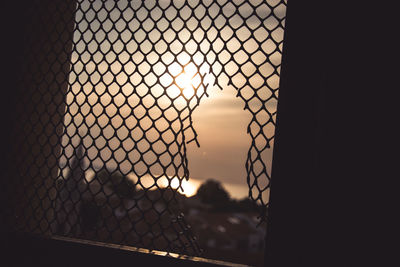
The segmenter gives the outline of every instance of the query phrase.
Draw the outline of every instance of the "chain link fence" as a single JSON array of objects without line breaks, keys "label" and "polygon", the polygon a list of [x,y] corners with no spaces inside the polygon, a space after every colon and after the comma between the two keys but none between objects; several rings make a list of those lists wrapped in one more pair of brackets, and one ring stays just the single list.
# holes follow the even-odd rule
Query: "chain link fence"
[{"label": "chain link fence", "polygon": [[13,173],[8,174],[12,179],[11,187],[16,189],[10,197],[15,205],[10,221],[17,231],[33,232],[48,235],[58,235],[116,243],[189,255],[200,255],[202,251],[180,211],[182,181],[190,178],[186,152],[189,142],[198,143],[192,115],[212,86],[224,87],[233,86],[252,117],[248,127],[251,140],[246,167],[250,198],[263,206],[260,220],[265,220],[269,195],[270,163],[265,159],[273,143],[286,4],[285,0],[183,1],[124,1],[104,1],[96,0],[56,1],[44,5],[38,0],[31,11],[32,22],[25,55],[26,62],[20,85],[22,96],[18,104],[19,115],[15,128]]}]

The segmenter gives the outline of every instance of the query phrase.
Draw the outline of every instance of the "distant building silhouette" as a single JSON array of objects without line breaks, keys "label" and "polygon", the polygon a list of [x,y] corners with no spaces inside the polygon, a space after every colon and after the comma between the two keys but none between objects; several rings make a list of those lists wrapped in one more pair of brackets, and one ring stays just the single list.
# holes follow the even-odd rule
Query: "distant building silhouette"
[{"label": "distant building silhouette", "polygon": [[60,176],[56,182],[57,194],[56,203],[55,201],[56,222],[55,233],[63,235],[72,235],[77,236],[82,233],[81,218],[81,213],[83,197],[82,191],[85,191],[86,184],[85,180],[84,161],[84,149],[81,141],[76,150],[74,151],[73,156],[70,161],[69,171],[65,178],[60,172]]}]

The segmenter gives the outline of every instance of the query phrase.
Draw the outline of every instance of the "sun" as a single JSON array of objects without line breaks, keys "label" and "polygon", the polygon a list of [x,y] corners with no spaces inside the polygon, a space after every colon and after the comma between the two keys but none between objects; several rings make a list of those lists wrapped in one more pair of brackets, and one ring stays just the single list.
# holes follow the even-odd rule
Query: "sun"
[{"label": "sun", "polygon": [[199,71],[197,67],[192,63],[187,64],[184,68],[178,64],[174,64],[171,69],[171,73],[174,77],[175,83],[177,87],[176,89],[178,89],[186,99],[190,99],[191,98],[196,94],[196,90],[199,86],[201,82],[199,78]]},{"label": "sun", "polygon": [[192,83],[192,77],[190,77],[190,75],[184,71],[179,75],[177,76],[176,81],[177,85],[183,90],[191,87]]},{"label": "sun", "polygon": [[174,107],[178,110],[182,110],[188,107],[188,105],[193,105],[198,102],[204,96],[207,89],[212,84],[214,79],[210,73],[210,68],[206,63],[199,66],[194,62],[190,61],[185,64],[181,64],[179,61],[175,61],[168,66],[166,71],[161,76],[159,79],[159,84],[152,90],[155,94],[160,95],[164,94],[166,96],[158,98],[158,103],[163,106],[168,107],[173,102]]},{"label": "sun", "polygon": [[[181,186],[183,190],[182,191],[180,187],[178,190],[178,192],[185,195],[186,197],[190,197],[195,195],[199,186],[198,182],[197,184],[190,179],[188,180],[183,179],[181,182]],[[176,177],[174,177],[171,181],[171,187],[175,189],[179,187],[179,179]]]}]

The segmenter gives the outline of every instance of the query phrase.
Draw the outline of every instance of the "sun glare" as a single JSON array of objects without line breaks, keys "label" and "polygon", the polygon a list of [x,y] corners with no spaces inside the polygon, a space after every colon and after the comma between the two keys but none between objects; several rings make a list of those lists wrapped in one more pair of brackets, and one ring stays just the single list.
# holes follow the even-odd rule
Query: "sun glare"
[{"label": "sun glare", "polygon": [[169,68],[169,72],[173,77],[176,86],[172,85],[169,91],[173,95],[178,95],[182,93],[185,98],[189,99],[194,96],[196,92],[195,88],[198,88],[201,82],[198,69],[193,63],[190,63],[184,67],[176,62],[171,64]]},{"label": "sun glare", "polygon": [[186,72],[182,72],[176,79],[177,84],[180,88],[185,89],[191,86],[192,82],[192,80],[190,76]]},{"label": "sun glare", "polygon": [[[190,178],[188,182],[186,179],[182,180],[182,185],[183,191],[180,189],[178,189],[178,192],[185,195],[186,197],[190,197],[195,195],[199,186],[199,184],[196,185]],[[173,178],[171,182],[172,189],[173,188],[178,188],[179,184],[179,182],[178,178]]]},{"label": "sun glare", "polygon": [[[131,173],[132,174],[128,174],[128,178],[132,180],[136,184],[138,184],[138,179],[140,179],[140,187],[145,188],[150,188],[150,190],[154,190],[158,187],[159,188],[165,188],[170,187],[173,189],[178,189],[178,192],[185,195],[186,197],[190,197],[195,195],[199,186],[200,186],[200,182],[196,180],[190,179],[189,180],[183,179],[181,183],[181,188],[179,188],[179,179],[176,177],[169,177],[163,176],[157,179],[154,178],[150,175],[144,175],[139,178],[135,175]],[[92,179],[95,173],[90,173],[90,177],[88,181]]]}]

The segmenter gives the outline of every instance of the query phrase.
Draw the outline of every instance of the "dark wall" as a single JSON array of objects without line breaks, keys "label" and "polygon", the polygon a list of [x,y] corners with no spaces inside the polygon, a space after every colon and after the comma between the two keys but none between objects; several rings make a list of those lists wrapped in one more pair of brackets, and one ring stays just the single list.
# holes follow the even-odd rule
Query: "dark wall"
[{"label": "dark wall", "polygon": [[395,88],[399,88],[392,75],[396,68],[389,65],[395,51],[391,45],[395,37],[395,18],[390,13],[391,6],[357,1],[289,1],[284,46],[271,189],[271,195],[267,239],[266,266],[372,266],[392,266],[396,248],[388,242],[394,239],[394,218],[399,202],[394,200],[397,193],[393,185],[396,177],[400,177],[396,171],[397,151],[395,147],[399,105],[394,103]]},{"label": "dark wall", "polygon": [[16,84],[19,79],[19,75],[21,72],[21,65],[23,61],[21,51],[23,47],[23,37],[22,33],[27,20],[26,9],[19,9],[17,1],[10,1],[5,3],[1,10],[0,20],[1,44],[1,80],[0,86],[1,90],[0,103],[0,118],[1,122],[0,133],[1,138],[0,177],[0,233],[2,234],[8,231],[4,222],[5,212],[10,209],[9,196],[7,195],[8,183],[7,171],[10,161],[10,152],[12,148],[12,144],[10,140],[12,139],[12,133],[11,129],[16,119],[15,108],[18,97],[17,90],[14,90]]},{"label": "dark wall", "polygon": [[[57,157],[60,152],[59,139],[62,132],[62,124],[64,108],[64,98],[66,94],[70,63],[69,57],[72,46],[73,16],[76,2],[72,0],[42,0],[40,1],[13,1],[13,3],[6,3],[2,10],[2,51],[3,79],[0,85],[3,93],[1,107],[3,144],[1,153],[4,158],[1,162],[2,166],[2,194],[4,209],[13,213],[9,218],[21,217],[31,213],[41,218],[46,208],[46,218],[51,222],[53,215],[51,211],[51,201],[39,196],[34,185],[42,184],[51,185],[57,173]],[[36,209],[32,211],[27,207],[31,205],[36,206],[41,205],[42,209]],[[41,123],[33,123],[39,115]],[[17,219],[9,222],[13,226],[17,224]],[[49,196],[54,197],[55,192],[49,190]],[[56,64],[51,60],[57,57]],[[27,176],[27,169],[32,175]],[[26,132],[30,126],[32,131]]]}]

